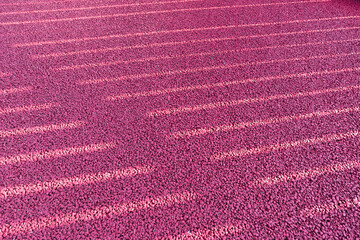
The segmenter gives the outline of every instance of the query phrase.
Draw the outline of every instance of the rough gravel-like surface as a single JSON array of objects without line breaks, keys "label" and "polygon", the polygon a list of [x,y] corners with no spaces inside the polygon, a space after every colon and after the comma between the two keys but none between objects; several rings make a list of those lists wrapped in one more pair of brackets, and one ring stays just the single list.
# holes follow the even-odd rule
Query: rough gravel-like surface
[{"label": "rough gravel-like surface", "polygon": [[360,0],[67,0],[1,0],[0,5],[0,239],[351,239],[360,239]]}]

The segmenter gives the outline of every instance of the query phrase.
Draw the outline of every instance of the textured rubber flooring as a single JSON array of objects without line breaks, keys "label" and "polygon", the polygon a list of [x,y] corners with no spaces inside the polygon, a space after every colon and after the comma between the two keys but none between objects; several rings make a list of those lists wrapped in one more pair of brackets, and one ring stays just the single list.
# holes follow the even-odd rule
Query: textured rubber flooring
[{"label": "textured rubber flooring", "polygon": [[354,0],[82,0],[1,0],[0,8],[0,239],[360,239],[360,2]]}]

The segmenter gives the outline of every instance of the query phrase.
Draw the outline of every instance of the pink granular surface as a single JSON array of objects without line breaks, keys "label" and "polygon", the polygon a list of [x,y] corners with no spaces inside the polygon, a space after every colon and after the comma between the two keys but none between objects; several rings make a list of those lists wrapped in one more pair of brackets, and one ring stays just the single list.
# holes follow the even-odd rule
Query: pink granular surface
[{"label": "pink granular surface", "polygon": [[360,239],[360,2],[355,0],[162,0],[2,0],[0,4],[0,239]]}]

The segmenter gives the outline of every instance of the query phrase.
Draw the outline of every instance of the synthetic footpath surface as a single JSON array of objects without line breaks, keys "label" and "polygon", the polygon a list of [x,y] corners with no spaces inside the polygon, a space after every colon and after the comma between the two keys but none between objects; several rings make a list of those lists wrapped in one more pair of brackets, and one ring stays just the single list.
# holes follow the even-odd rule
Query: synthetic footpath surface
[{"label": "synthetic footpath surface", "polygon": [[360,0],[86,0],[1,0],[0,5],[0,239],[316,239],[360,239]]}]

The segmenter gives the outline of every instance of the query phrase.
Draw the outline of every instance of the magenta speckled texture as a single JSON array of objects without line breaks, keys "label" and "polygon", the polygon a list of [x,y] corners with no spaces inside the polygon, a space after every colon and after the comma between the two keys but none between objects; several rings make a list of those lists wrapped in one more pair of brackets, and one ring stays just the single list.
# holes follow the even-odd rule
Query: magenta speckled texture
[{"label": "magenta speckled texture", "polygon": [[0,239],[281,239],[360,239],[360,1],[350,0],[64,0],[1,0],[0,5]]}]

